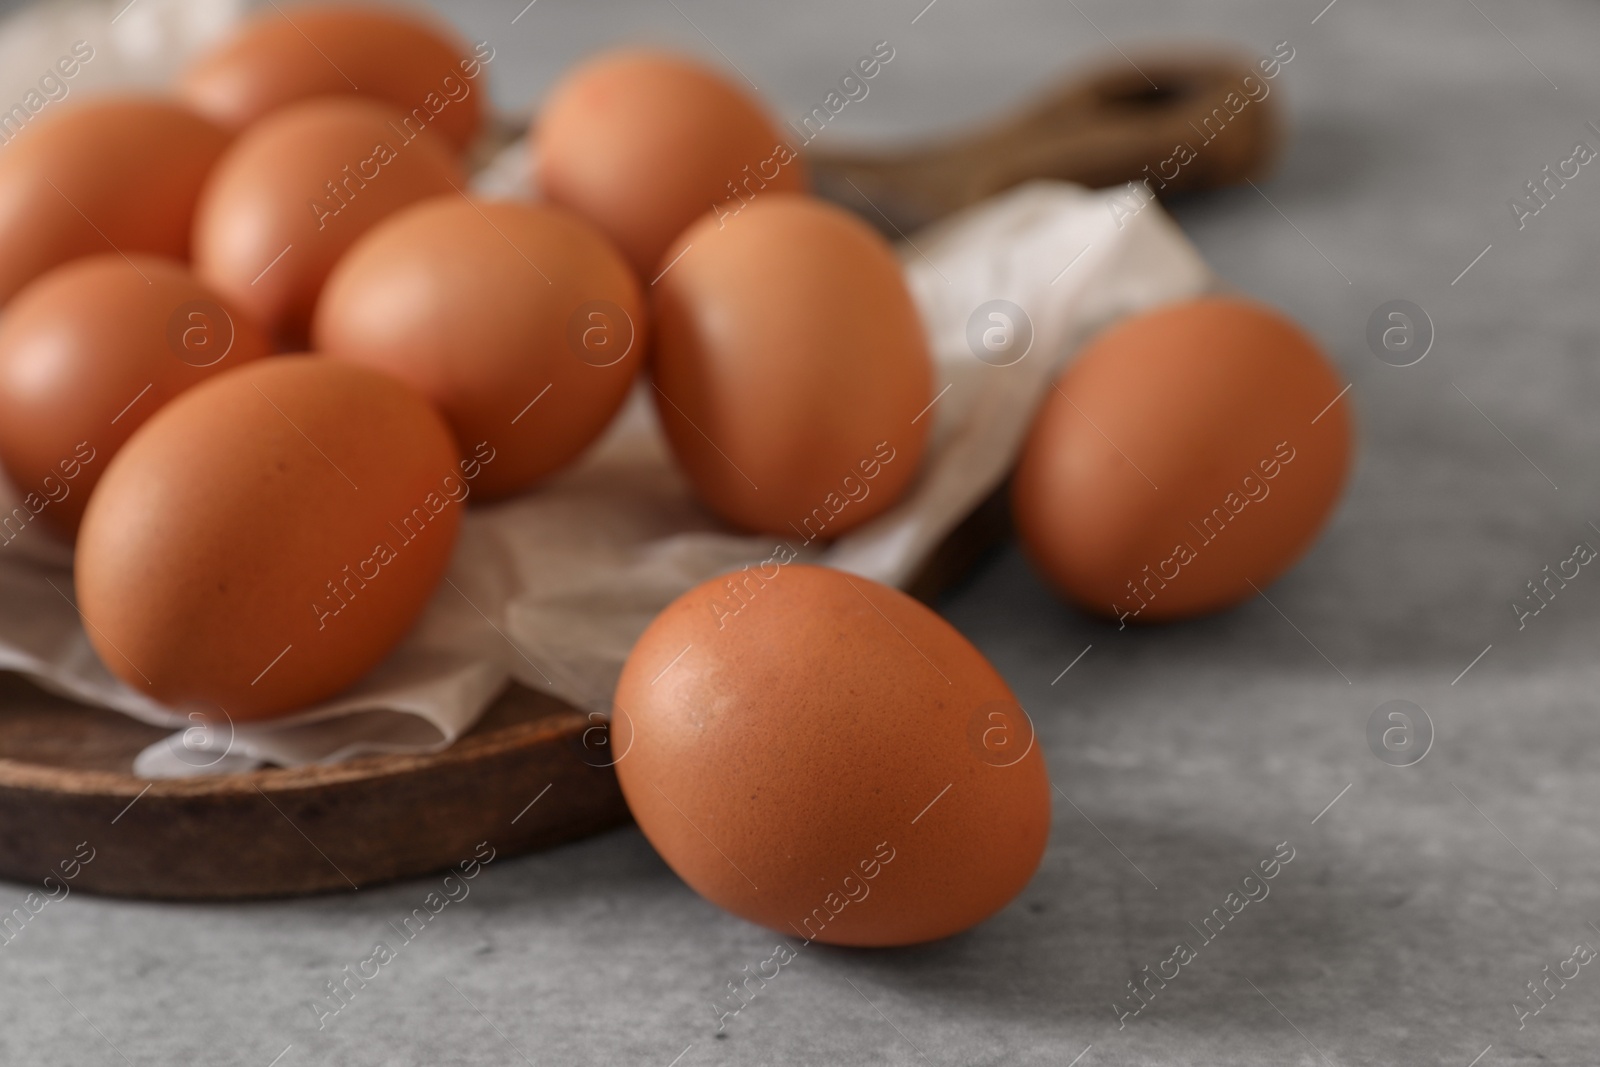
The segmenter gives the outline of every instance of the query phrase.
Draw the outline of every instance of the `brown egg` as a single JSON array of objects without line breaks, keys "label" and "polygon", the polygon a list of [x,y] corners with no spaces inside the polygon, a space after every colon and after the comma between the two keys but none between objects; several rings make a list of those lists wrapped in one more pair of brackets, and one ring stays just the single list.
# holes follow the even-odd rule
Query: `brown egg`
[{"label": "brown egg", "polygon": [[709,210],[734,215],[746,201],[785,191],[798,192],[809,188],[805,167],[797,152],[742,88],[689,58],[648,50],[622,50],[604,54],[574,69],[553,89],[540,112],[534,141],[539,183],[545,195],[587,217],[614,240],[644,279],[653,277],[663,252],[686,227]]},{"label": "brown egg", "polygon": [[187,108],[158,99],[115,97],[54,107],[0,150],[0,304],[36,277],[67,260],[103,252],[150,253],[185,259],[189,251],[191,220],[203,182],[228,143],[229,134]]},{"label": "brown egg", "polygon": [[767,563],[703,583],[673,602],[648,628],[629,656],[618,685],[611,729],[618,779],[639,827],[671,867],[701,895],[735,914],[788,935],[842,945],[887,946],[934,940],[967,929],[1002,908],[1027,884],[1045,848],[1050,822],[1050,783],[1028,719],[1001,677],[976,649],[931,610],[894,589],[843,572],[791,563],[782,547]]},{"label": "brown egg", "polygon": [[471,201],[455,194],[420,203],[392,217],[364,237],[340,263],[323,291],[314,323],[315,348],[328,355],[380,369],[406,381],[429,398],[445,416],[465,453],[487,444],[497,457],[474,486],[481,493],[494,497],[524,489],[571,461],[602,432],[623,402],[644,355],[646,320],[638,285],[621,255],[591,226],[562,209],[544,205]]},{"label": "brown egg", "polygon": [[179,93],[194,108],[229,129],[240,130],[274,110],[312,97],[361,93],[392,104],[413,118],[414,124],[435,126],[459,150],[469,145],[482,124],[484,90],[477,80],[494,51],[486,45],[472,51],[443,24],[405,11],[358,5],[273,5],[188,68],[180,78]]},{"label": "brown egg", "polygon": [[470,484],[458,468],[455,446],[441,419],[421,397],[397,381],[367,369],[312,356],[263,359],[229,371],[179,396],[141,427],[111,462],[89,503],[77,544],[76,586],[89,637],[106,666],[132,688],[161,702],[243,721],[291,712],[336,694],[376,665],[404,635],[425,606],[447,565]]},{"label": "brown egg", "polygon": [[1349,403],[1338,398],[1344,386],[1319,348],[1301,329],[1273,310],[1235,298],[1212,297],[1166,306],[1117,324],[1091,341],[1062,375],[1036,416],[1013,482],[1013,507],[1023,545],[1038,567],[1067,596],[1089,610],[1124,620],[1161,621],[1223,609],[1257,594],[1305,552],[1332,511],[1348,473],[1353,449]]},{"label": "brown egg", "polygon": [[417,200],[461,189],[465,178],[447,143],[429,127],[417,132],[393,106],[355,97],[326,97],[286,107],[246,131],[219,163],[202,196],[195,223],[194,258],[197,275],[288,341],[303,341],[320,287],[341,255],[380,220]]},{"label": "brown egg", "polygon": [[266,337],[254,323],[232,311],[176,261],[144,255],[125,257],[113,253],[74,261],[45,275],[20,292],[0,320],[0,459],[14,484],[32,499],[28,506],[49,528],[71,537],[76,531],[90,493],[111,458],[134,431],[170,399],[203,380],[271,352]]},{"label": "brown egg", "polygon": [[674,261],[655,285],[652,296],[657,339],[653,365],[657,406],[668,440],[702,502],[735,525],[810,540],[834,538],[884,511],[908,487],[917,472],[931,419],[920,417],[932,398],[930,358],[923,330],[895,257],[880,236],[845,211],[805,196],[772,194],[753,203],[726,225],[709,215],[686,232],[667,258]]}]

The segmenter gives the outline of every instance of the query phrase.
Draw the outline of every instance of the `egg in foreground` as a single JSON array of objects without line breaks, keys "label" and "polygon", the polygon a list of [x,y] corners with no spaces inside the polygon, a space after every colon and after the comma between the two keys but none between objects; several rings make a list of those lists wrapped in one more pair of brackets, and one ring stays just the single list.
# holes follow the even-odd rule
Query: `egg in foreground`
[{"label": "egg in foreground", "polygon": [[106,666],[134,690],[166,704],[245,722],[294,711],[334,695],[374,667],[408,631],[444,574],[472,482],[446,427],[429,405],[405,385],[365,368],[310,356],[285,356],[252,362],[200,384],[158,411],[114,457],[89,503],[77,545],[76,587],[89,638]]},{"label": "egg in foreground", "polygon": [[781,549],[764,564],[707,581],[671,603],[648,628],[631,653],[617,687],[612,729],[620,784],[639,827],[670,866],[698,893],[736,915],[785,934],[840,945],[889,946],[929,941],[966,930],[1005,906],[1027,883],[1043,854],[1050,823],[1050,783],[1027,716],[993,666],[947,622],[900,591],[843,572],[798,564]]}]

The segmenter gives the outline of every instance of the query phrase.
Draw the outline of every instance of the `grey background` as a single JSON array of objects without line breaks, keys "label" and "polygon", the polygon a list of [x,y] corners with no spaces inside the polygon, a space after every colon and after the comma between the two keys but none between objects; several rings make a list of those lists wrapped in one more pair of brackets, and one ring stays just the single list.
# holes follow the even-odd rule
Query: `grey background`
[{"label": "grey background", "polygon": [[[1509,603],[1583,539],[1600,546],[1595,297],[1600,166],[1588,167],[1519,233],[1506,200],[1600,122],[1600,7],[1582,0],[1349,0],[1270,1],[940,0],[914,23],[926,0],[760,5],[721,0],[539,1],[512,26],[521,2],[450,4],[449,17],[498,49],[490,74],[502,107],[525,108],[573,58],[616,40],[659,41],[740,66],[785,118],[809,110],[854,59],[885,38],[897,58],[825,136],[883,142],[956,129],[1014,104],[1078,63],[1139,45],[1201,39],[1260,55],[1287,39],[1297,54],[1274,86],[1294,119],[1285,165],[1270,184],[1181,201],[1177,217],[1225,280],[1289,311],[1324,341],[1352,386],[1363,450],[1346,501],[1316,549],[1263,599],[1202,623],[1118,632],[1055,601],[1011,546],[995,554],[939,606],[1003,671],[1035,718],[1058,795],[1051,843],[1038,876],[1015,903],[981,928],[939,944],[887,953],[808,947],[717,1038],[709,1003],[740,970],[770,956],[775,938],[700,901],[630,828],[540,856],[496,862],[321,1033],[305,1003],[438,885],[432,878],[322,900],[184,908],[74,896],[50,907],[0,954],[0,1061],[67,1063],[347,1064],[413,1063],[796,1064],[1070,1064],[1149,1064],[1499,1064],[1593,1060],[1600,968],[1586,967],[1520,1032],[1511,1003],[1582,940],[1600,945],[1595,637],[1600,579],[1589,567],[1520,632]],[[1283,840],[1297,850],[1265,901],[1251,905],[1123,1030],[1110,1006],[1140,966],[1155,963]],[[1379,304],[1403,297],[1427,309],[1438,329],[1432,353],[1413,368],[1386,367],[1365,348],[1366,318]],[[1397,697],[1427,708],[1438,734],[1428,758],[1406,769],[1380,763],[1364,739],[1368,714]]]}]

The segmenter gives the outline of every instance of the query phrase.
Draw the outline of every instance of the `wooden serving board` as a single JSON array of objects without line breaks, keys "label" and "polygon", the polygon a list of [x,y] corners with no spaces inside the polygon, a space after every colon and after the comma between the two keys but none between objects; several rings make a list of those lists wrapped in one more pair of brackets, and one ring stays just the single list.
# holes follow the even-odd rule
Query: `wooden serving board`
[{"label": "wooden serving board", "polygon": [[132,761],[140,750],[170,733],[118,714],[49,696],[16,675],[0,675],[0,877],[38,885],[85,841],[95,853],[71,884],[75,890],[163,899],[228,899],[345,890],[445,867],[472,857],[479,842],[488,841],[502,856],[542,848],[618,825],[628,818],[613,772],[584,747],[584,731],[594,725],[579,711],[519,686],[506,691],[468,735],[440,754],[419,756],[381,755],[328,765],[151,782],[132,776]]},{"label": "wooden serving board", "polygon": [[[170,732],[49,695],[16,675],[0,674],[0,877],[38,886],[78,858],[71,889],[124,896],[181,900],[218,900],[342,891],[441,869],[471,858],[482,841],[504,856],[545,848],[620,825],[629,819],[611,764],[604,726],[588,715],[540,693],[513,686],[500,697],[470,732],[440,754],[369,756],[331,765],[150,782],[131,774],[135,755]],[[1144,57],[1135,71],[1122,66],[1065,87],[1023,113],[961,139],[880,158],[810,153],[821,190],[851,203],[875,223],[927,221],[1032,177],[1052,177],[1101,186],[1140,179],[1144,168],[1168,157],[1190,123],[1197,127],[1254,68],[1247,63],[1191,57]],[[1276,122],[1263,100],[1172,187],[1200,188],[1263,176],[1276,150]],[[980,506],[941,546],[907,590],[925,602],[954,583],[1009,531],[1004,491]]]}]

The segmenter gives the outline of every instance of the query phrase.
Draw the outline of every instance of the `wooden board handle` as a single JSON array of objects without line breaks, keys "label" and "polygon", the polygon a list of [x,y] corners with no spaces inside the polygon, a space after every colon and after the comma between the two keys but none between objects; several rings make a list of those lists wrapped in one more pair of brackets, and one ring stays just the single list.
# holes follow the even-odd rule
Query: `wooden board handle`
[{"label": "wooden board handle", "polygon": [[823,149],[807,150],[819,192],[841,203],[856,205],[870,218],[886,214],[894,227],[907,231],[1031,179],[1054,178],[1098,188],[1149,178],[1156,194],[1237,184],[1265,176],[1275,161],[1280,143],[1278,105],[1269,82],[1251,62],[1229,57],[1174,55],[1139,58],[1137,68],[1125,62],[1064,85],[1012,117],[954,139],[894,153],[833,153]]}]

